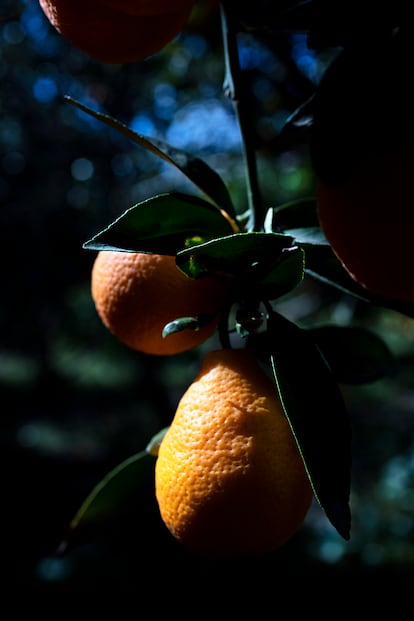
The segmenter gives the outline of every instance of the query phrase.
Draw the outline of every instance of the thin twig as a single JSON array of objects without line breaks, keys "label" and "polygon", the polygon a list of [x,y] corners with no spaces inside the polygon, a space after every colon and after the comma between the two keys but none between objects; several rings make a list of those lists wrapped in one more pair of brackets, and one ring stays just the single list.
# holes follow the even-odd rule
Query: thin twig
[{"label": "thin twig", "polygon": [[248,200],[249,218],[247,224],[248,232],[263,230],[264,213],[258,179],[256,156],[251,131],[253,123],[247,111],[241,85],[241,72],[236,32],[232,19],[226,10],[225,1],[221,6],[221,20],[224,52],[225,74],[223,89],[226,96],[232,101],[238,122],[242,140],[243,154],[246,170],[247,200]]}]

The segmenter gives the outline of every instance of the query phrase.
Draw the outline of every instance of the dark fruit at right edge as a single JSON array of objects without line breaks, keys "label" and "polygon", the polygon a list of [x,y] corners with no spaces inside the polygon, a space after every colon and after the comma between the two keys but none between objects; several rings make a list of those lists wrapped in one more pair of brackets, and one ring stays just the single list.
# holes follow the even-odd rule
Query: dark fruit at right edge
[{"label": "dark fruit at right edge", "polygon": [[412,256],[414,221],[413,173],[414,167],[414,124],[411,110],[413,99],[408,78],[412,54],[408,33],[399,31],[380,38],[370,47],[344,48],[332,62],[323,76],[314,99],[314,115],[311,142],[311,155],[317,183],[317,211],[320,224],[334,252],[352,278],[373,294],[396,300],[414,302],[414,279],[412,269]]}]

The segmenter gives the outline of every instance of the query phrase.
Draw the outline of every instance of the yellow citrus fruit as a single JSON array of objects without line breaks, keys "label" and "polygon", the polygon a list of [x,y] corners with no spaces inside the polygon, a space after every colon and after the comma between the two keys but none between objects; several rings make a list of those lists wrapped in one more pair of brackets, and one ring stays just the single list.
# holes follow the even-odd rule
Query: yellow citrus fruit
[{"label": "yellow citrus fruit", "polygon": [[317,210],[320,224],[334,252],[352,278],[373,294],[403,301],[414,301],[414,282],[412,274],[412,231],[414,224],[414,195],[411,178],[414,161],[414,124],[412,120],[412,91],[406,77],[411,69],[412,53],[411,37],[402,29],[395,33],[386,33],[372,45],[346,48],[334,59],[326,71],[315,94],[313,121],[311,136],[311,155],[316,177]]},{"label": "yellow citrus fruit", "polygon": [[[191,279],[177,268],[174,257],[165,255],[134,253],[114,251],[99,251],[92,266],[91,290],[96,309],[104,325],[122,342],[130,348],[149,354],[162,355],[177,354],[191,349],[202,343],[213,334],[217,327],[221,310],[224,304],[227,289],[224,281],[214,278]],[[166,324],[180,317],[204,316],[208,319],[199,330],[188,329],[163,337],[162,332]]]},{"label": "yellow citrus fruit", "polygon": [[204,358],[200,373],[181,398],[173,420],[160,445],[155,472],[155,490],[161,517],[168,529],[177,540],[196,553],[218,556],[263,554],[276,549],[289,540],[303,523],[313,497],[311,485],[298,449],[274,385],[248,349],[223,349],[210,351]]},{"label": "yellow citrus fruit", "polygon": [[122,2],[122,10],[115,2],[111,3],[100,0],[39,0],[41,8],[50,22],[63,37],[93,58],[106,63],[124,63],[143,60],[159,51],[175,38],[184,27],[190,15],[194,0],[182,2],[172,10],[165,12],[162,5],[157,12],[157,2],[152,3],[154,8],[147,14],[144,9],[142,13],[134,9],[140,3]]}]

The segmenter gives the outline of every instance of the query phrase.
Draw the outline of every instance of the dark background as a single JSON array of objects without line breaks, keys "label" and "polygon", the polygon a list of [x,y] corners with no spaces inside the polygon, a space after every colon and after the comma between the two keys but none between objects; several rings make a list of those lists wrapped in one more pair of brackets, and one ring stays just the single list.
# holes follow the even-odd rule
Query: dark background
[{"label": "dark background", "polygon": [[[55,554],[79,505],[105,474],[124,459],[144,449],[150,438],[170,421],[179,398],[198,370],[201,354],[215,345],[214,338],[193,352],[164,360],[132,352],[114,340],[98,320],[90,295],[90,272],[95,253],[82,249],[82,243],[139,200],[170,189],[197,192],[181,174],[110,129],[77,110],[62,98],[67,94],[89,106],[108,113],[145,135],[158,137],[203,157],[224,179],[241,214],[246,208],[244,173],[238,129],[231,104],[222,93],[224,70],[218,16],[192,21],[184,33],[154,57],[138,63],[105,66],[72,47],[51,28],[36,2],[29,2],[20,13],[17,2],[3,2],[0,17],[0,249],[1,256],[0,355],[3,568],[10,584],[46,593],[101,590],[107,585],[115,592],[142,589],[163,566],[170,582],[180,566],[180,576],[197,583],[231,574],[244,581],[259,577],[411,576],[414,560],[414,446],[412,441],[414,398],[413,372],[414,321],[393,311],[369,307],[317,282],[306,280],[297,290],[278,303],[280,311],[299,323],[328,322],[344,325],[353,323],[374,329],[391,348],[400,364],[397,376],[360,387],[342,386],[352,420],[354,454],[351,505],[353,517],[351,540],[344,542],[315,505],[298,536],[281,550],[267,558],[233,562],[200,559],[181,549],[164,529],[155,506],[151,479],[124,520],[99,532],[88,533],[62,556]],[[312,51],[304,35],[285,34],[269,43],[245,34],[239,37],[240,53],[256,145],[263,201],[268,207],[313,194],[314,184],[305,138],[298,132],[288,144],[277,137],[287,117],[310,96],[334,50]]]}]

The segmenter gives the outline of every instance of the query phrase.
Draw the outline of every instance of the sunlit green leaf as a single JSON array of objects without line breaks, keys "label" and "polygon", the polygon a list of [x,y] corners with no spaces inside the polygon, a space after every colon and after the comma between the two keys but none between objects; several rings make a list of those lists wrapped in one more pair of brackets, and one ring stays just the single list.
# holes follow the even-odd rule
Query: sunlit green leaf
[{"label": "sunlit green leaf", "polygon": [[228,220],[210,203],[197,197],[181,193],[165,193],[150,198],[141,202],[130,208],[102,231],[97,234],[82,246],[87,249],[100,250],[123,250],[135,252],[149,252],[159,254],[175,255],[179,250],[212,238],[231,234],[233,230]]},{"label": "sunlit green leaf", "polygon": [[135,132],[119,121],[109,115],[93,110],[71,97],[65,96],[66,100],[87,114],[97,119],[121,133],[135,143],[145,148],[177,168],[200,189],[221,208],[225,210],[231,217],[236,218],[234,207],[228,190],[221,177],[202,160],[182,150],[173,147],[159,139],[146,137]]},{"label": "sunlit green leaf", "polygon": [[351,464],[351,430],[349,417],[339,388],[328,366],[308,333],[280,315],[273,314],[268,320],[268,331],[251,342],[255,347],[259,347],[270,356],[275,379],[283,406],[308,472],[317,499],[332,524],[343,538],[349,539],[351,518],[349,504]]},{"label": "sunlit green leaf", "polygon": [[320,326],[307,330],[318,347],[329,366],[334,376],[338,382],[349,384],[360,384],[374,381],[393,374],[396,369],[396,362],[389,348],[381,338],[365,328],[352,326],[348,327],[342,326]]},{"label": "sunlit green leaf", "polygon": [[272,266],[281,258],[283,253],[292,247],[293,238],[285,235],[274,233],[239,233],[209,241],[179,252],[177,256],[177,265],[190,276],[195,277],[213,273],[239,275],[256,264],[268,264]]}]

